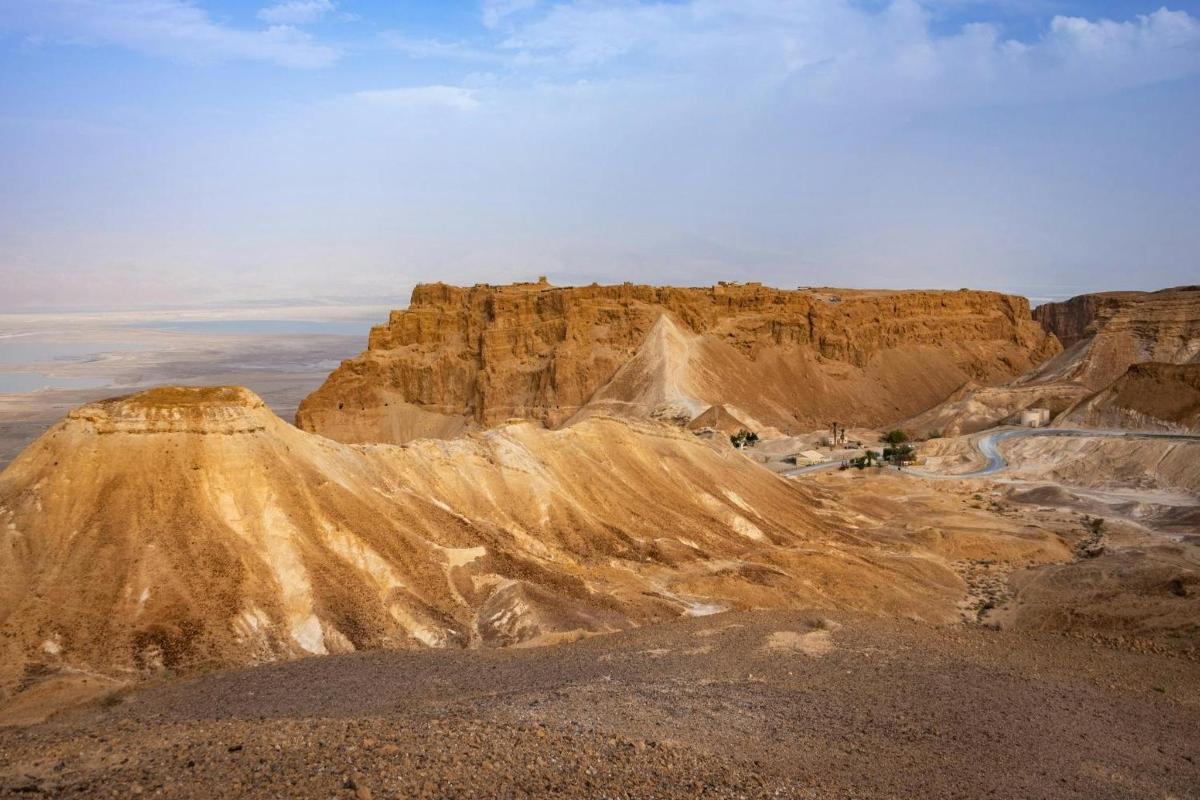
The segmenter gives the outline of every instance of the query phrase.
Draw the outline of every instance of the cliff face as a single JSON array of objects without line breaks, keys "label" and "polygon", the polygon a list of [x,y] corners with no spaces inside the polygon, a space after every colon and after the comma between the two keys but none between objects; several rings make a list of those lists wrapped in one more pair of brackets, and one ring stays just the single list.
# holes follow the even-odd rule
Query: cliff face
[{"label": "cliff face", "polygon": [[1149,292],[1117,292],[1082,295],[1063,302],[1046,304],[1034,310],[1033,316],[1047,331],[1055,334],[1067,349],[1057,361],[1046,365],[1045,376],[1060,380],[1076,381],[1094,390],[1103,388],[1119,378],[1131,365],[1149,361],[1180,364],[1196,362],[1200,357],[1200,285]]},{"label": "cliff face", "polygon": [[1066,349],[1090,335],[1088,328],[1101,316],[1111,316],[1115,311],[1142,296],[1141,292],[1111,292],[1080,295],[1061,302],[1046,303],[1033,309],[1032,316],[1049,332],[1054,334]]},{"label": "cliff face", "polygon": [[593,411],[689,419],[713,404],[725,404],[746,423],[783,428],[828,424],[830,418],[849,424],[876,424],[903,418],[936,404],[969,379],[985,384],[1009,379],[1058,351],[1058,343],[1033,322],[1025,299],[988,292],[778,290],[755,284],[676,289],[632,284],[559,288],[542,283],[462,288],[435,283],[416,287],[408,310],[392,312],[388,324],[372,329],[367,351],[345,362],[298,408],[297,426],[346,442],[403,441],[422,436],[446,436],[520,416],[554,427]]},{"label": "cliff face", "polygon": [[1168,364],[1147,362],[1133,365],[1110,386],[1081,401],[1063,415],[1060,423],[1090,427],[1119,428],[1189,432],[1200,432],[1200,364]]}]

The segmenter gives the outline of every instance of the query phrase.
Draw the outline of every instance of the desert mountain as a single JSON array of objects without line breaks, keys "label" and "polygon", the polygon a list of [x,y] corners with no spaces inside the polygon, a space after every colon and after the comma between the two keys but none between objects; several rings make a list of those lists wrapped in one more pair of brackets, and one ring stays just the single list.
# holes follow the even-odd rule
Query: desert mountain
[{"label": "desert mountain", "polygon": [[989,292],[778,290],[755,284],[721,284],[707,288],[662,288],[632,284],[559,288],[543,283],[461,288],[436,283],[416,287],[408,310],[393,312],[388,323],[372,330],[367,351],[345,362],[298,408],[297,426],[343,442],[403,442],[423,436],[451,436],[468,429],[490,427],[515,417],[533,420],[552,428],[596,414],[663,418],[686,422],[713,405],[729,405],[744,422],[783,429],[826,427],[833,418],[847,425],[876,425],[905,418],[938,404],[969,380],[989,385],[1010,380],[1057,352],[1059,343],[1032,320],[1025,299]]},{"label": "desert mountain", "polygon": [[[1112,292],[1077,296],[1064,302],[1044,304],[1033,310],[1033,316],[1067,348],[1009,384],[998,386],[964,385],[943,403],[906,421],[905,427],[918,432],[938,431],[950,434],[969,433],[999,424],[1032,407],[1046,407],[1056,417],[1085,403],[1089,411],[1074,411],[1063,421],[1078,425],[1140,427],[1188,428],[1189,370],[1172,371],[1170,365],[1200,364],[1200,287],[1181,287],[1153,292]],[[1150,391],[1167,392],[1163,398],[1151,401]],[[1161,417],[1146,409],[1151,402]]]},{"label": "desert mountain", "polygon": [[1133,365],[1111,385],[1075,404],[1059,419],[1062,424],[1099,428],[1131,428],[1149,430],[1200,432],[1200,363],[1183,364],[1141,363]]},{"label": "desert mountain", "polygon": [[1200,363],[1200,286],[1186,286],[1152,292],[1112,292],[1077,296],[1061,303],[1047,303],[1033,310],[1033,315],[1047,331],[1056,334],[1065,350],[1035,371],[1024,382],[1071,381],[1095,391],[1105,388],[1119,378],[1134,364],[1148,362],[1175,364]]},{"label": "desert mountain", "polygon": [[515,423],[450,441],[424,440],[408,445],[346,445],[298,430],[279,419],[245,388],[160,388],[78,408],[24,451],[0,476],[0,691],[27,675],[64,666],[110,674],[252,662],[350,649],[498,645],[535,642],[729,608],[846,607],[938,620],[950,618],[963,584],[942,560],[913,556],[910,542],[871,543],[838,523],[835,503],[757,467],[719,438],[709,443],[673,426],[591,417],[561,431]]}]

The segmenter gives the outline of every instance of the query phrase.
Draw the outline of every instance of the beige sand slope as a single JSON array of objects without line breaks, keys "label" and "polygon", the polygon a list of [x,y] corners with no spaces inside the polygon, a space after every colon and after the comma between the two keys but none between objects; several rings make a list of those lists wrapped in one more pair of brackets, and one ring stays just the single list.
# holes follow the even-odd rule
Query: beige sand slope
[{"label": "beige sand slope", "polygon": [[1073,381],[1097,391],[1117,380],[1132,364],[1146,362],[1183,364],[1200,362],[1200,286],[1184,286],[1152,292],[1119,292],[1082,295],[1063,302],[1046,304],[1035,309],[1033,314],[1048,331],[1056,334],[1066,349],[1029,376],[1026,382]]},{"label": "beige sand slope", "polygon": [[408,446],[347,446],[297,430],[277,418],[247,389],[159,389],[79,408],[22,453],[0,477],[0,687],[63,665],[117,675],[258,661],[351,649],[498,645],[543,641],[724,608],[823,606],[853,608],[938,620],[949,617],[963,585],[945,564],[913,556],[905,543],[882,546],[851,535],[826,513],[828,500],[762,470],[721,442],[706,442],[670,426],[592,418],[558,432],[517,424],[451,441],[423,440]]},{"label": "beige sand slope", "polygon": [[1026,385],[1011,384],[995,387],[984,387],[972,383],[963,386],[944,402],[905,421],[901,427],[917,436],[935,433],[944,436],[956,436],[982,431],[1018,417],[1021,411],[1028,408],[1047,408],[1054,417],[1065,411],[1075,403],[1092,393],[1086,386],[1068,382]]},{"label": "beige sand slope", "polygon": [[1099,428],[1133,428],[1149,430],[1200,432],[1200,363],[1180,364],[1141,363],[1132,366],[1110,386],[1077,402],[1059,420],[1060,424]]},{"label": "beige sand slope", "polygon": [[751,426],[739,419],[724,405],[711,406],[690,421],[686,427],[693,431],[701,431],[707,429],[715,430],[730,435],[736,434],[743,430],[752,430]]},{"label": "beige sand slope", "polygon": [[1195,424],[1194,366],[1200,363],[1200,287],[1180,287],[1153,292],[1112,292],[1078,296],[1065,302],[1040,305],[1032,314],[1043,326],[1061,340],[1066,349],[1004,386],[963,385],[946,401],[907,420],[904,427],[917,432],[938,431],[953,435],[975,432],[1011,420],[1027,407],[1046,407],[1057,417],[1072,408],[1062,423],[1082,426],[1188,430]]}]

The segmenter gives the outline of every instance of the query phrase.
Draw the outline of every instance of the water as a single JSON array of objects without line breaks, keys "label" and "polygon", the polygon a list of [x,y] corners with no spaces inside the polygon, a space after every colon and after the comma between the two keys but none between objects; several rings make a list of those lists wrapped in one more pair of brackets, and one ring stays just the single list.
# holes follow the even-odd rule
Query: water
[{"label": "water", "polygon": [[34,392],[46,389],[86,389],[102,387],[108,385],[109,380],[98,378],[76,377],[61,377],[51,376],[38,372],[0,372],[0,393],[23,393]]},{"label": "water", "polygon": [[220,334],[314,335],[361,335],[365,339],[373,325],[380,323],[380,319],[315,321],[305,320],[254,320],[223,319],[219,320],[194,320],[140,323],[129,326],[163,331]]},{"label": "water", "polygon": [[[0,333],[0,394],[32,393],[47,389],[92,389],[109,386],[136,386],[160,382],[185,382],[201,376],[211,380],[237,381],[242,373],[312,372],[318,376],[332,372],[342,359],[363,350],[371,327],[387,316],[375,310],[343,319],[267,319],[221,318],[197,319],[129,319],[112,322],[63,318],[51,329]],[[58,377],[69,363],[71,377]]]},{"label": "water", "polygon": [[83,362],[95,360],[106,354],[117,352],[143,351],[154,349],[152,345],[143,343],[102,341],[98,340],[65,342],[29,337],[9,337],[0,339],[0,364],[41,364],[58,361]]}]

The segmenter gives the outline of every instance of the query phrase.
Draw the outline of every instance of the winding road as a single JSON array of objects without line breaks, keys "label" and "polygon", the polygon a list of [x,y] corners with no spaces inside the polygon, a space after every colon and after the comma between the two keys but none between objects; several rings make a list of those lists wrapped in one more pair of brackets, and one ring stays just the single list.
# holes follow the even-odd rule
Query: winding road
[{"label": "winding road", "polygon": [[[971,443],[986,460],[984,467],[971,472],[950,474],[929,472],[910,468],[900,471],[924,478],[958,480],[986,477],[1000,472],[1010,466],[999,450],[1000,442],[1017,438],[1051,436],[1068,437],[1143,439],[1161,439],[1181,441],[1200,441],[1200,434],[1187,434],[1095,429],[1053,428],[999,428],[985,433]],[[827,463],[804,467],[782,473],[786,477],[795,477],[814,472],[839,468],[840,462],[832,461]]]}]

